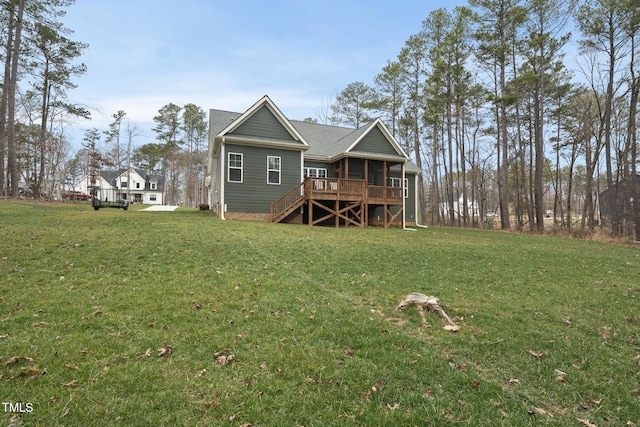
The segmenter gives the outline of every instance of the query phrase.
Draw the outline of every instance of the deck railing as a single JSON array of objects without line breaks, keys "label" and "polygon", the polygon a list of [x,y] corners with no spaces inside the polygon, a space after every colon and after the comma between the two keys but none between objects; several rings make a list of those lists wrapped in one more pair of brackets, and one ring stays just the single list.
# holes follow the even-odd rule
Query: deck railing
[{"label": "deck railing", "polygon": [[367,199],[402,199],[403,193],[403,189],[399,187],[379,186],[373,186],[369,185],[367,188]]},{"label": "deck railing", "polygon": [[363,199],[365,195],[365,182],[362,180],[354,180],[338,178],[320,178],[310,177],[305,179],[304,183],[305,187],[305,192],[312,198],[324,195],[328,195],[332,198],[340,199],[344,198],[349,199]]},{"label": "deck railing", "polygon": [[286,211],[296,204],[299,201],[304,198],[304,190],[305,182],[302,182],[294,187],[288,192],[272,203],[270,208],[272,221],[274,221]]},{"label": "deck railing", "polygon": [[401,201],[403,194],[403,189],[398,187],[380,186],[375,186],[367,185],[364,180],[359,180],[336,178],[328,178],[308,177],[301,183],[297,185],[277,200],[271,204],[271,217],[273,221],[280,221],[300,204],[301,199],[347,200],[355,201],[359,200],[363,201],[372,200],[380,201],[385,200]]}]

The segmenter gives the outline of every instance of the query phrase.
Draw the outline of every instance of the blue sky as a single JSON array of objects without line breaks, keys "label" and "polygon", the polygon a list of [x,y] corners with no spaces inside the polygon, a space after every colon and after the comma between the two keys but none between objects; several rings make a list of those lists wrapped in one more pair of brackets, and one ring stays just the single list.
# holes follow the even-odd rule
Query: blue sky
[{"label": "blue sky", "polygon": [[180,105],[194,103],[207,111],[212,108],[243,112],[265,94],[270,96],[289,119],[316,118],[321,101],[334,97],[351,82],[360,81],[370,84],[388,60],[395,60],[406,40],[421,29],[421,23],[433,9],[467,4],[467,0],[403,0],[396,2],[388,0],[253,0],[77,0],[62,21],[74,32],[72,39],[90,44],[81,59],[88,67],[87,74],[77,79],[78,88],[69,92],[69,101],[90,107],[93,117],[91,121],[77,121],[67,133],[77,147],[87,127],[105,130],[114,112],[124,110],[130,120],[142,127],[143,133],[135,142],[136,146],[155,141],[152,120],[160,108],[171,102]]}]

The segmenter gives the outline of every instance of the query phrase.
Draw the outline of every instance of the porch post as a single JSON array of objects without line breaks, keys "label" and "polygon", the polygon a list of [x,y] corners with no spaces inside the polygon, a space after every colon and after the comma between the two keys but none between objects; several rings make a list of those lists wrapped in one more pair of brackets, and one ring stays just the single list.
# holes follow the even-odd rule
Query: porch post
[{"label": "porch post", "polygon": [[369,161],[368,159],[364,159],[364,179],[367,186],[368,186],[368,167]]},{"label": "porch post", "polygon": [[388,196],[387,185],[388,178],[387,177],[387,161],[385,160],[383,164],[383,170],[384,192],[384,196],[385,200]]}]

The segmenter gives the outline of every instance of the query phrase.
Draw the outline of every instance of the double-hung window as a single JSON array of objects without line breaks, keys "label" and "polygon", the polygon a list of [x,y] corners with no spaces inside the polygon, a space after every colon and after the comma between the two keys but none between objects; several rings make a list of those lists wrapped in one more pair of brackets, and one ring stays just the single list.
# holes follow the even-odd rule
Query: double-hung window
[{"label": "double-hung window", "polygon": [[281,157],[275,156],[267,156],[267,184],[274,184],[278,185],[281,184]]},{"label": "double-hung window", "polygon": [[239,153],[234,153],[230,152],[228,155],[228,181],[242,183],[243,181],[243,154]]}]

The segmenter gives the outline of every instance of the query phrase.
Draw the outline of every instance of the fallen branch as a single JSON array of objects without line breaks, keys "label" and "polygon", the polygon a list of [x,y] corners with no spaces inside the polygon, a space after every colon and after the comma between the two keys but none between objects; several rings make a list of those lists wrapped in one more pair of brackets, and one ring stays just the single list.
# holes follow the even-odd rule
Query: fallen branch
[{"label": "fallen branch", "polygon": [[433,296],[429,296],[419,293],[411,293],[403,298],[398,304],[395,311],[397,311],[412,304],[416,306],[422,318],[423,323],[426,323],[426,319],[424,314],[425,310],[435,312],[445,324],[444,330],[455,331],[459,331],[460,326],[453,321],[440,306],[438,298]]}]

